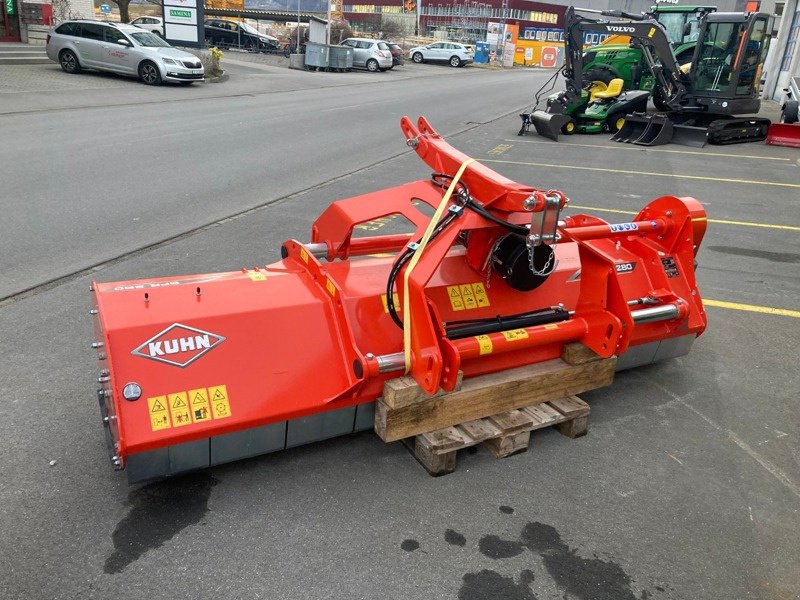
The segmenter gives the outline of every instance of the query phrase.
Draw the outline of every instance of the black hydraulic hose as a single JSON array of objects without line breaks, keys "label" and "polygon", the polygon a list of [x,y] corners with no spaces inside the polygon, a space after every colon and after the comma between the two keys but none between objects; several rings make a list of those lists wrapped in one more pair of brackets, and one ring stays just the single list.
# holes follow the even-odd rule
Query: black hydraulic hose
[{"label": "black hydraulic hose", "polygon": [[[392,319],[398,327],[403,328],[403,322],[397,313],[393,297],[395,280],[400,270],[413,256],[414,250],[406,246],[403,252],[399,255],[392,267],[387,282],[386,294],[388,311]],[[442,233],[461,213],[451,211],[438,224],[431,235],[429,242],[432,241]],[[415,243],[419,244],[419,240]]]},{"label": "black hydraulic hose", "polygon": [[[464,206],[476,212],[486,219],[506,228],[515,233],[526,236],[529,232],[527,228],[509,223],[492,214],[471,197],[468,187],[463,182],[459,182],[458,186],[463,186],[461,197],[463,201]],[[442,173],[433,173],[431,177],[433,182],[444,189],[445,183],[439,179],[448,179],[452,180],[452,176]]]},{"label": "black hydraulic hose", "polygon": [[555,307],[529,313],[507,317],[500,316],[475,322],[471,324],[457,325],[450,323],[445,323],[445,329],[448,339],[459,339],[478,335],[503,331],[511,329],[527,327],[565,321],[571,317],[566,309],[559,307]]}]

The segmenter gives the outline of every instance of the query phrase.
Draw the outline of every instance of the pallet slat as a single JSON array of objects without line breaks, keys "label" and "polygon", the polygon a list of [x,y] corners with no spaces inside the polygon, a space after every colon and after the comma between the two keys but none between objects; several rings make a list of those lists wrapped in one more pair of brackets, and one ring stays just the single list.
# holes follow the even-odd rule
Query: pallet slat
[{"label": "pallet slat", "polygon": [[532,431],[552,426],[557,427],[562,434],[572,438],[586,434],[588,423],[589,406],[578,397],[573,396],[552,400],[546,403],[498,414],[404,439],[403,443],[432,476],[444,475],[455,470],[457,451],[481,443],[497,458],[503,458],[527,451]]},{"label": "pallet slat", "polygon": [[397,408],[390,407],[382,400],[376,401],[375,432],[386,442],[399,440],[443,428],[509,411],[610,385],[613,381],[616,358],[612,357],[576,365],[569,365],[559,359],[554,360],[464,380],[461,390]]}]

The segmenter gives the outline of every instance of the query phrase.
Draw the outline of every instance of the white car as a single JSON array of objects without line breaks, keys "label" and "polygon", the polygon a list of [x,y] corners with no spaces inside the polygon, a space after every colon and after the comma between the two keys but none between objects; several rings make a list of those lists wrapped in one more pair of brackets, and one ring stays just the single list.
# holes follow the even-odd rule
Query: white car
[{"label": "white car", "polygon": [[409,55],[414,63],[433,62],[441,62],[450,64],[453,67],[460,67],[474,62],[474,53],[471,47],[463,44],[451,42],[436,42],[428,45],[413,48],[409,51]]},{"label": "white car", "polygon": [[372,72],[381,71],[385,71],[393,67],[393,61],[390,47],[385,41],[363,38],[349,38],[342,41],[340,45],[347,46],[353,48],[353,67],[363,67]]},{"label": "white car", "polygon": [[135,19],[130,22],[130,24],[141,28],[156,34],[163,38],[164,36],[164,32],[163,19],[159,17],[149,16],[144,16]]},{"label": "white car", "polygon": [[190,86],[194,81],[204,81],[204,69],[199,58],[192,54],[172,47],[163,39],[155,34],[131,25],[90,20],[69,20],[61,23],[47,34],[46,53],[50,59],[59,63],[64,71],[71,74],[78,74],[85,68],[139,77],[147,85],[159,85],[166,80]]}]

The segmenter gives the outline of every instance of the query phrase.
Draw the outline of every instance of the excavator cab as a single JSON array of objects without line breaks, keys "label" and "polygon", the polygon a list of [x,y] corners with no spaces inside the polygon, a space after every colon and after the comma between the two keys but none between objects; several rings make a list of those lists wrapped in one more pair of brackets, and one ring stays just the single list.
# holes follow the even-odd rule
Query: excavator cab
[{"label": "excavator cab", "polygon": [[689,74],[694,101],[698,109],[713,107],[714,114],[727,114],[731,115],[758,112],[760,105],[759,97],[761,73],[769,45],[770,19],[769,15],[754,13],[714,13],[707,16],[701,31]]}]

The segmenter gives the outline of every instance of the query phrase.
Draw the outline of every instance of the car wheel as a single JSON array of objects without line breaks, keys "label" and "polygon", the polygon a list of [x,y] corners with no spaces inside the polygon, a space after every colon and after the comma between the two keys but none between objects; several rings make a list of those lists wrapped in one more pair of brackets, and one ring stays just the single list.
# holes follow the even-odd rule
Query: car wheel
[{"label": "car wheel", "polygon": [[138,71],[140,79],[147,85],[160,85],[162,81],[160,72],[156,64],[150,61],[146,61],[140,64]]},{"label": "car wheel", "polygon": [[461,59],[457,56],[452,56],[449,61],[449,64],[453,67],[460,67],[462,63],[461,64]]},{"label": "car wheel", "polygon": [[59,56],[59,62],[63,70],[68,73],[73,74],[80,73],[81,67],[77,57],[71,50],[63,50]]},{"label": "car wheel", "polygon": [[243,46],[243,47],[245,51],[252,52],[256,50],[255,46],[252,40],[246,40]]},{"label": "car wheel", "polygon": [[412,59],[415,63],[420,64],[423,62],[423,57],[422,53],[418,52],[417,52],[413,54]]},{"label": "car wheel", "polygon": [[367,70],[371,72],[377,72],[379,69],[379,65],[376,59],[371,59],[367,61],[366,66]]}]

